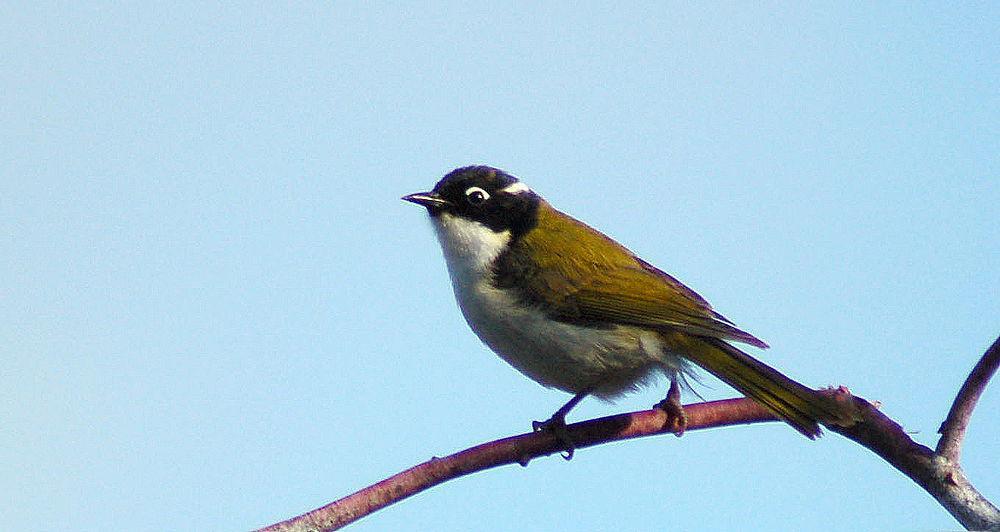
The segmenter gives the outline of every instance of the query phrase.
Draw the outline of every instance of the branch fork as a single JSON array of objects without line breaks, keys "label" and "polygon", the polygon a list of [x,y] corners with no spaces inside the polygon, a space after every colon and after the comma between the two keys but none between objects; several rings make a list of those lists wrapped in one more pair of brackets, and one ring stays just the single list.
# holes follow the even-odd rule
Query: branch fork
[{"label": "branch fork", "polygon": [[[1000,341],[999,337],[978,362],[963,385],[939,431],[942,435],[935,450],[913,441],[900,425],[880,412],[877,404],[855,396],[844,386],[819,391],[837,403],[845,421],[827,423],[828,429],[854,441],[874,452],[929,493],[966,528],[972,530],[1000,530],[1000,510],[975,489],[963,472],[959,462],[961,447],[971,415],[980,396],[1000,364]],[[336,530],[373,512],[448,480],[501,465],[518,464],[525,466],[534,458],[561,452],[566,444],[549,430],[518,435],[478,445],[443,458],[436,457],[341,499],[297,517],[263,528],[261,532],[322,531]],[[566,434],[579,449],[614,441],[673,432],[667,414],[660,408],[612,416],[566,425]],[[778,421],[777,417],[751,399],[740,398],[684,405],[688,431],[742,424]]]}]

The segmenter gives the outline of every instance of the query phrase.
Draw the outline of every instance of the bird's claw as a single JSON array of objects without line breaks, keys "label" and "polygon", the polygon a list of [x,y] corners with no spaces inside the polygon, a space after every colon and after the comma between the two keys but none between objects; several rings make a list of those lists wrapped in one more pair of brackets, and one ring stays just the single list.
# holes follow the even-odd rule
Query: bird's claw
[{"label": "bird's claw", "polygon": [[683,435],[687,427],[688,419],[680,400],[680,391],[675,380],[671,384],[666,398],[655,405],[653,407],[663,410],[666,415],[666,420],[664,427],[678,437]]},{"label": "bird's claw", "polygon": [[662,410],[666,413],[666,420],[664,427],[676,436],[679,437],[683,435],[686,429],[688,419],[683,407],[680,403],[675,403],[666,399],[653,406]]},{"label": "bird's claw", "polygon": [[565,421],[562,417],[554,416],[545,422],[533,421],[532,425],[534,432],[548,431],[563,445],[563,449],[559,454],[567,461],[571,460],[574,454],[575,444],[570,437],[567,428]]}]

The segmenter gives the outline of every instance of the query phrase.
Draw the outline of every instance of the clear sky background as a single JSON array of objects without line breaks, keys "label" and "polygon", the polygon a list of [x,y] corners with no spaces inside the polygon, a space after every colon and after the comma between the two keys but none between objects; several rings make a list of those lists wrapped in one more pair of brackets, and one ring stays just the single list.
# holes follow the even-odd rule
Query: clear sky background
[{"label": "clear sky background", "polygon": [[[1000,10],[995,3],[886,3],[848,8],[804,3],[626,6],[615,3],[517,5],[315,3],[291,5],[17,3],[3,7],[0,19],[0,481],[2,530],[245,530],[309,510],[431,457],[529,429],[569,398],[524,378],[481,345],[457,312],[441,255],[422,209],[400,201],[460,164],[487,163],[515,173],[558,207],[594,225],[697,290],[737,324],[772,344],[760,357],[812,387],[843,384],[872,401],[929,446],[967,372],[1000,331]],[[355,525],[354,530],[467,530],[956,529],[958,524],[923,491],[868,451],[832,433],[812,443],[782,424],[766,424],[644,439],[580,451],[571,463],[554,456],[453,481],[388,508]],[[1000,503],[1000,383],[991,384],[973,419],[964,453],[965,470],[985,495]],[[570,420],[648,408],[666,392],[663,384],[612,404],[586,400]],[[734,396],[724,384],[705,377],[706,398]]]}]

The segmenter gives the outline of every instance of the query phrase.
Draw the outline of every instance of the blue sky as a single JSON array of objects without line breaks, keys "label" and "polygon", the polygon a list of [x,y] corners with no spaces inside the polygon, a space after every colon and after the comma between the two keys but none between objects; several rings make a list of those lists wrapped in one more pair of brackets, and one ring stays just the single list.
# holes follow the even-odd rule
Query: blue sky
[{"label": "blue sky", "polygon": [[[953,396],[975,361],[1000,331],[1000,147],[998,9],[995,3],[900,3],[848,6],[795,3],[687,5],[368,4],[131,4],[23,3],[6,7],[0,21],[0,258],[0,390],[0,488],[6,498],[0,529],[244,530],[304,512],[430,457],[526,430],[568,399],[517,374],[479,343],[458,314],[437,245],[421,210],[398,198],[427,188],[454,166],[492,163],[521,177],[554,204],[599,228],[698,291],[736,323],[772,345],[760,357],[809,386],[843,384],[881,406],[921,442],[932,445]],[[406,500],[355,525],[354,530],[650,530],[773,529],[928,530],[959,526],[929,496],[867,451],[833,434],[811,443],[784,425],[768,424],[645,439],[580,451],[571,463],[555,457],[466,477]],[[994,382],[974,415],[963,457],[969,478],[997,503],[1000,395]],[[612,404],[586,400],[570,420],[650,407],[667,389],[661,385]],[[733,391],[708,377],[699,391],[708,398],[732,397]]]}]

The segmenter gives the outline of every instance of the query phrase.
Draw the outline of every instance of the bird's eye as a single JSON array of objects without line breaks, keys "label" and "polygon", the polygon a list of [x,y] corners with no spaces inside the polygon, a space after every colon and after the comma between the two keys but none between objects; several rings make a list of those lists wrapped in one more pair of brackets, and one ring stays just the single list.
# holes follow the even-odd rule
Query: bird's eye
[{"label": "bird's eye", "polygon": [[470,187],[465,191],[466,199],[471,205],[478,206],[485,202],[491,196],[486,191],[478,187]]}]

